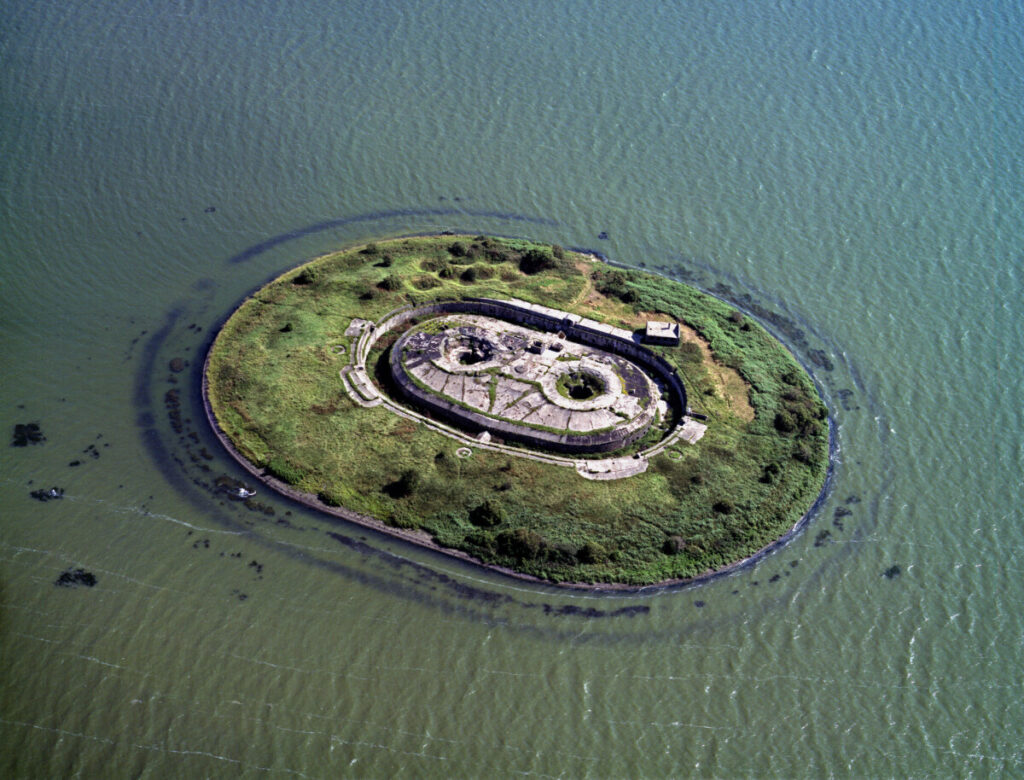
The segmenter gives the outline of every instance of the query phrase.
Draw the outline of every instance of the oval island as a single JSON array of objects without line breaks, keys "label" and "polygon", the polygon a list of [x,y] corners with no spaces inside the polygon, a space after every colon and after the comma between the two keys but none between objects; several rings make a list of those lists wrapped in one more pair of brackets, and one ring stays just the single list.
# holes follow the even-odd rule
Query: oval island
[{"label": "oval island", "polygon": [[692,580],[738,565],[784,537],[796,527],[823,489],[828,463],[827,412],[808,375],[786,348],[749,316],[684,284],[638,271],[613,268],[589,255],[525,240],[448,235],[395,239],[331,253],[287,272],[248,297],[223,325],[208,353],[202,381],[208,417],[224,444],[243,466],[276,489],[321,510],[517,576],[574,586],[636,586]]}]

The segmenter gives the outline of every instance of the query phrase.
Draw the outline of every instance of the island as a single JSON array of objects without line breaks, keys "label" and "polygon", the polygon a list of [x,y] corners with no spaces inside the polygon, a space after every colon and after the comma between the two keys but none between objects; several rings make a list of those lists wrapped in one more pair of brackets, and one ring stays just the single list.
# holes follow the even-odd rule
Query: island
[{"label": "island", "polygon": [[528,240],[485,236],[437,235],[396,238],[334,252],[293,268],[251,294],[225,321],[209,350],[203,373],[203,396],[210,422],[227,449],[245,468],[275,489],[317,509],[515,576],[575,587],[631,587],[693,581],[739,565],[792,534],[823,490],[829,459],[827,411],[807,372],[783,345],[750,316],[693,287],[639,270],[613,267],[596,256]]}]

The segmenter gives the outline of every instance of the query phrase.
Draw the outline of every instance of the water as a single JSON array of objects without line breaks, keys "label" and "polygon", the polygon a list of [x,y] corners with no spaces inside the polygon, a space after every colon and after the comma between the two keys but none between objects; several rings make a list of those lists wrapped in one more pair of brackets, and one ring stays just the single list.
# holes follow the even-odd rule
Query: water
[{"label": "water", "polygon": [[[0,407],[5,427],[38,420],[45,445],[0,448],[0,736],[3,776],[561,776],[982,776],[1024,773],[1022,693],[1021,353],[1022,8],[1014,3],[682,3],[633,7],[612,3],[377,3],[372,9],[315,2],[239,7],[181,3],[14,3],[0,14],[0,168],[3,350]],[[280,270],[333,247],[389,235],[445,229],[524,236],[600,250],[615,261],[687,276],[706,289],[722,284],[792,323],[777,329],[806,363],[821,349],[834,369],[813,369],[836,418],[837,464],[827,498],[804,534],[754,567],[700,587],[600,598],[524,586],[315,515],[263,494],[276,515],[256,515],[196,488],[196,477],[237,472],[199,424],[193,382],[208,336],[246,293]],[[93,589],[53,586],[62,571],[83,567],[99,578]],[[183,436],[171,429],[164,393],[181,390]],[[62,485],[64,500],[38,504],[30,489]],[[190,360],[188,372],[170,374],[171,358]]]}]

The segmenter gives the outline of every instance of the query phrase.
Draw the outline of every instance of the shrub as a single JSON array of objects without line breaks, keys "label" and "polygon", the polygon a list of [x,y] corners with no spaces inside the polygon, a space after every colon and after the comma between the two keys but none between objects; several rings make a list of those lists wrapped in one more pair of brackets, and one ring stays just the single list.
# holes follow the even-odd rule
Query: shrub
[{"label": "shrub", "polygon": [[441,284],[438,280],[431,276],[427,275],[414,278],[412,281],[414,287],[420,290],[429,290],[440,286]]},{"label": "shrub", "polygon": [[554,267],[555,263],[553,257],[535,248],[526,251],[519,261],[519,267],[522,272],[529,275],[536,274]]},{"label": "shrub", "polygon": [[291,282],[296,285],[308,285],[316,283],[319,279],[319,273],[314,269],[308,267],[301,270],[299,274]]},{"label": "shrub", "polygon": [[721,514],[730,514],[734,511],[735,507],[734,503],[730,499],[724,498],[715,502],[712,507],[715,512]]},{"label": "shrub", "polygon": [[378,282],[377,286],[381,289],[388,291],[395,291],[401,289],[402,285],[401,277],[395,274],[391,274]]},{"label": "shrub", "polygon": [[491,528],[501,524],[506,518],[505,511],[501,505],[488,499],[470,511],[469,518],[470,522],[474,525],[483,528]]},{"label": "shrub", "polygon": [[783,433],[792,433],[796,428],[796,421],[793,414],[786,409],[777,413],[774,419],[774,425],[777,430]]},{"label": "shrub", "polygon": [[342,506],[342,500],[332,493],[328,491],[320,491],[317,497],[322,503],[328,506],[335,507]]},{"label": "shrub", "polygon": [[489,262],[494,264],[498,264],[506,262],[518,262],[519,258],[518,254],[506,249],[500,248],[489,248],[484,250],[484,254]]},{"label": "shrub", "polygon": [[360,253],[364,255],[373,256],[377,254],[379,250],[376,244],[370,241],[364,248],[360,250]]},{"label": "shrub", "polygon": [[463,257],[467,255],[467,247],[463,242],[457,241],[448,246],[448,252],[455,257]]},{"label": "shrub", "polygon": [[385,491],[394,498],[402,498],[411,495],[421,483],[421,475],[416,469],[408,469],[403,471],[397,480],[389,484],[385,487]]},{"label": "shrub", "polygon": [[577,553],[578,560],[582,563],[589,564],[600,563],[605,561],[607,557],[607,553],[604,547],[597,543],[592,541],[587,541],[580,549]]},{"label": "shrub", "polygon": [[542,541],[542,548],[545,558],[548,562],[564,566],[575,566],[578,562],[576,549],[567,544],[561,543],[554,545],[548,545]]},{"label": "shrub", "polygon": [[676,555],[683,551],[687,545],[686,541],[682,536],[674,535],[666,539],[662,548],[664,553],[668,555]]},{"label": "shrub", "polygon": [[565,251],[563,247],[556,244],[552,246],[552,253],[556,259],[565,259]]},{"label": "shrub", "polygon": [[809,446],[804,442],[800,442],[794,447],[793,454],[793,458],[800,462],[810,465],[813,460],[813,454]]},{"label": "shrub", "polygon": [[475,283],[478,279],[478,269],[474,266],[469,266],[460,276],[461,281],[468,283]]},{"label": "shrub", "polygon": [[546,546],[545,539],[531,529],[519,528],[512,531],[502,531],[496,538],[496,546],[500,553],[522,560],[536,558]]},{"label": "shrub", "polygon": [[613,270],[601,273],[595,273],[595,285],[598,291],[607,296],[616,298],[625,303],[634,303],[638,298],[636,292],[627,286],[627,278],[621,271]]}]

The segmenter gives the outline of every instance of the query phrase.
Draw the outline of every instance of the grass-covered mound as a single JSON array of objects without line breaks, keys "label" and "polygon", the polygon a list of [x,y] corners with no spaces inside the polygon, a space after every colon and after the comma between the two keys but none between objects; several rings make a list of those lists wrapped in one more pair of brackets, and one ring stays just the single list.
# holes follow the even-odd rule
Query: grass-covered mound
[{"label": "grass-covered mound", "polygon": [[[211,349],[207,369],[208,401],[222,431],[249,462],[328,505],[343,506],[397,528],[422,530],[441,546],[466,552],[480,560],[553,581],[640,584],[694,577],[744,559],[784,535],[810,507],[823,486],[828,458],[826,410],[806,373],[784,347],[755,322],[724,303],[683,284],[641,272],[618,270],[561,248],[517,240],[445,236],[393,240],[330,254],[286,273],[249,297],[227,321]],[[680,346],[651,348],[679,368],[692,410],[709,416],[707,434],[694,445],[681,442],[653,458],[646,473],[614,481],[588,481],[572,470],[476,447],[469,458],[456,457],[459,442],[385,409],[359,407],[345,393],[338,371],[349,362],[355,339],[343,335],[354,317],[374,321],[400,306],[466,296],[524,299],[635,330],[649,319],[673,318],[682,324]],[[391,332],[379,340],[366,365],[370,373],[386,365],[387,351],[399,334]]]}]

